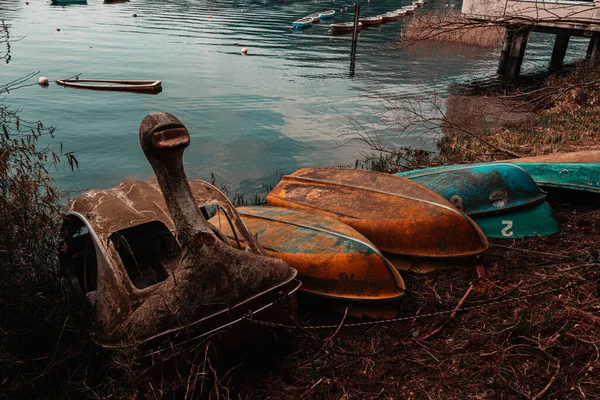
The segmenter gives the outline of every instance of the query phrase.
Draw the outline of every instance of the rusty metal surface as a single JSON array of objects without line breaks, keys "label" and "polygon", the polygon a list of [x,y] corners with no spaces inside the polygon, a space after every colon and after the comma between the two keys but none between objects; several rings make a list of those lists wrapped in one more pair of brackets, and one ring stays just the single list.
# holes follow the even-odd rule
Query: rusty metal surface
[{"label": "rusty metal surface", "polygon": [[[271,256],[281,258],[298,271],[298,277],[303,282],[302,291],[316,295],[338,299],[368,302],[397,299],[404,294],[404,282],[396,270],[375,247],[369,240],[352,228],[335,219],[312,213],[278,207],[241,207],[237,210],[250,231]],[[210,221],[231,238],[232,234],[224,215],[217,213]]]},{"label": "rusty metal surface", "polygon": [[485,251],[488,246],[487,240],[482,232],[470,218],[458,210],[448,201],[434,192],[410,180],[386,174],[354,169],[324,168],[320,169],[303,169],[283,178],[267,197],[268,205],[298,209],[317,213],[338,219],[355,229],[366,237],[381,250],[392,253],[424,257],[453,257],[473,255]]},{"label": "rusty metal surface", "polygon": [[[99,333],[98,341],[107,344],[144,342],[166,333],[180,331],[227,310],[285,286],[295,278],[296,272],[283,261],[264,255],[225,196],[212,186],[203,182],[189,183],[183,168],[183,152],[189,143],[189,132],[178,119],[168,113],[152,113],[144,119],[140,127],[140,141],[145,154],[156,174],[157,182],[127,181],[111,190],[86,192],[72,203],[70,215],[82,219],[87,225],[96,250],[97,264],[97,288],[86,295],[94,305]],[[166,266],[168,274],[165,280],[141,289],[136,288],[131,281],[119,253],[110,237],[114,232],[152,221],[160,221],[170,230],[174,229],[181,250],[178,259]],[[220,239],[200,212],[199,205],[220,204],[248,244],[244,250],[236,249]]]},{"label": "rusty metal surface", "polygon": [[600,150],[592,150],[590,151],[585,151],[565,153],[558,153],[549,155],[530,157],[519,158],[503,161],[501,162],[520,163],[526,163],[531,162],[535,163],[539,162],[558,163],[600,163]]}]

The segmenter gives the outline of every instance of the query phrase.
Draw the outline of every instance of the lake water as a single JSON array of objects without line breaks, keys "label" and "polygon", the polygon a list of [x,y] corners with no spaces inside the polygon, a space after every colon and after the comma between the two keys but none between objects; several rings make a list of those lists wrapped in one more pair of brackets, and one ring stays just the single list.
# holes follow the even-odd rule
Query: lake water
[{"label": "lake water", "polygon": [[[22,117],[56,127],[56,142],[63,142],[65,150],[75,152],[81,169],[73,173],[63,168],[53,173],[60,188],[78,193],[91,188],[109,188],[128,178],[149,179],[154,175],[139,146],[138,131],[142,118],[151,111],[167,111],[177,116],[191,130],[192,142],[184,157],[189,178],[209,180],[214,173],[219,184],[248,195],[264,192],[263,184],[274,184],[279,174],[310,166],[352,165],[365,148],[357,144],[343,145],[348,139],[342,133],[353,133],[359,124],[389,145],[412,145],[434,150],[433,135],[399,136],[391,114],[383,112],[386,98],[409,99],[432,98],[434,88],[443,101],[449,85],[494,75],[497,66],[498,50],[477,51],[464,47],[435,44],[400,52],[381,51],[382,46],[397,38],[406,19],[361,32],[354,70],[350,70],[350,36],[332,37],[327,34],[328,24],[322,23],[301,32],[290,32],[291,21],[314,12],[335,8],[335,22],[352,20],[353,3],[342,0],[267,1],[141,0],[107,5],[100,0],[90,0],[84,5],[59,6],[38,0],[0,1],[0,18],[10,24],[13,39],[11,63],[0,66],[0,84],[37,70],[52,81],[81,73],[81,79],[161,79],[164,91],[156,95],[75,90],[52,84],[46,89],[34,86],[13,91],[3,102],[22,110]],[[547,69],[553,37],[534,34],[527,51],[524,72]],[[362,16],[379,14],[406,4],[400,0],[359,0]],[[587,44],[584,40],[573,40],[567,58],[580,58]],[[433,6],[442,8],[453,2],[437,2]],[[239,54],[242,47],[249,49],[247,57]]]}]

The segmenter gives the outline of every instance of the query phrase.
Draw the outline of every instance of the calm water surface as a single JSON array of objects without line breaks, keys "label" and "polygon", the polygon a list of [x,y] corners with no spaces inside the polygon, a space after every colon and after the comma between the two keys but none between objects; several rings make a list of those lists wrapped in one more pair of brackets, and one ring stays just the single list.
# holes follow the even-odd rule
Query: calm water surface
[{"label": "calm water surface", "polygon": [[[6,82],[37,70],[52,81],[82,73],[82,79],[162,79],[163,91],[157,95],[101,92],[67,89],[54,84],[45,90],[36,86],[15,90],[4,102],[22,110],[23,117],[57,127],[56,135],[68,151],[75,151],[81,167],[75,174],[62,169],[53,173],[60,187],[77,193],[92,188],[109,188],[128,178],[148,179],[154,175],[138,144],[138,126],[147,112],[170,111],[184,122],[192,134],[192,144],[186,152],[185,161],[189,178],[210,180],[211,173],[217,174],[217,182],[248,195],[264,192],[263,184],[274,184],[279,173],[289,173],[301,167],[352,164],[364,149],[357,145],[339,146],[346,141],[340,134],[354,131],[357,122],[381,136],[383,142],[393,145],[417,145],[432,149],[431,137],[398,137],[390,113],[383,114],[384,98],[430,98],[434,86],[443,100],[449,85],[493,75],[497,66],[497,50],[473,52],[470,48],[444,45],[427,46],[397,53],[381,52],[380,48],[397,37],[402,28],[402,21],[361,32],[354,71],[350,69],[350,37],[328,37],[328,24],[320,24],[301,32],[290,32],[291,21],[316,11],[336,9],[335,22],[352,20],[352,3],[341,0],[258,1],[224,0],[137,0],[115,4],[103,4],[102,0],[89,0],[87,5],[56,6],[39,0],[0,1],[0,17],[12,25],[12,36],[23,38],[13,43],[11,63],[0,66],[0,82]],[[552,44],[551,36],[534,35],[526,54],[525,72],[547,68]],[[403,6],[402,0],[359,0],[363,16],[374,15]],[[570,45],[568,58],[579,57],[587,44],[576,40]],[[248,56],[240,56],[241,47],[249,48]],[[434,7],[443,7],[448,2],[437,2]]]}]

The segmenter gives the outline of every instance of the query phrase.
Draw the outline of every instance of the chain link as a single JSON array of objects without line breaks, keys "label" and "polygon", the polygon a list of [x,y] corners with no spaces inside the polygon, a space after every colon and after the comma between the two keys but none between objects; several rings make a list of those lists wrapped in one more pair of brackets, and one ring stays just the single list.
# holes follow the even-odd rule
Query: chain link
[{"label": "chain link", "polygon": [[[370,321],[346,324],[342,324],[345,328],[352,327],[371,326],[376,325],[392,323],[417,319],[421,319],[451,314],[457,312],[464,312],[476,309],[480,309],[496,305],[514,302],[558,292],[582,285],[589,282],[596,281],[600,282],[600,278],[596,277],[576,282],[572,282],[562,287],[547,290],[518,297],[504,299],[462,308],[457,310],[448,310],[424,314],[381,320]],[[278,323],[253,319],[251,314],[247,314],[242,319],[253,324],[286,329],[316,330],[329,329],[337,329],[341,324],[329,325],[308,326],[294,325],[289,325]]]}]

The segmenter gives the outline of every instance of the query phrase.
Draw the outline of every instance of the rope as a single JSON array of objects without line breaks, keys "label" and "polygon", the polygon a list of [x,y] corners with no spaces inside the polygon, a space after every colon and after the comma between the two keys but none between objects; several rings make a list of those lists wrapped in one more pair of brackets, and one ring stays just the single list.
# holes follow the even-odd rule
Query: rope
[{"label": "rope", "polygon": [[[390,319],[370,321],[346,324],[342,325],[345,327],[357,327],[379,325],[411,320],[417,319],[421,319],[451,314],[457,311],[462,312],[489,307],[500,304],[504,304],[514,302],[558,292],[582,285],[592,281],[600,281],[599,276],[594,278],[586,279],[582,281],[572,282],[563,287],[551,289],[518,297],[504,299],[462,308],[459,310],[449,310],[417,315],[402,317],[398,317]],[[288,329],[320,330],[323,329],[337,329],[341,326],[340,324],[330,325],[306,326],[299,326],[289,325],[272,322],[253,319],[252,314],[247,314],[242,318],[248,322],[259,325]]]}]

